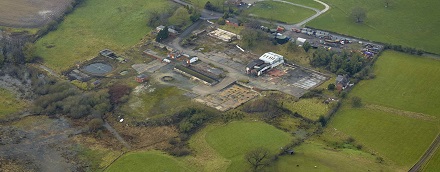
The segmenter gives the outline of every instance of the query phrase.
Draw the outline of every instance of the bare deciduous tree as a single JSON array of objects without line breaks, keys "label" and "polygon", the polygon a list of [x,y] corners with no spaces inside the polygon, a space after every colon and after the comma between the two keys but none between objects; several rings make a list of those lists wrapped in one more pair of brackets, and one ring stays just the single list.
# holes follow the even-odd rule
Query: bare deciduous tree
[{"label": "bare deciduous tree", "polygon": [[253,150],[252,150],[245,155],[245,159],[252,167],[253,171],[255,171],[263,167],[268,165],[270,162],[270,152],[268,149],[261,147],[260,147]]}]

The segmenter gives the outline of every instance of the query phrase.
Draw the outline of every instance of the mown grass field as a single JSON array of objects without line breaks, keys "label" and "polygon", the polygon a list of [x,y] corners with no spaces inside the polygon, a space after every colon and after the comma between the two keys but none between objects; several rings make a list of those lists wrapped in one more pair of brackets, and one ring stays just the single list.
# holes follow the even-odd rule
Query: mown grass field
[{"label": "mown grass field", "polygon": [[14,113],[21,111],[19,110],[24,110],[27,104],[24,101],[20,100],[17,99],[14,94],[7,90],[0,88],[0,119],[3,118],[5,118],[9,116]]},{"label": "mown grass field", "polygon": [[251,150],[258,147],[265,147],[272,151],[273,154],[278,153],[279,148],[289,143],[292,138],[288,133],[279,130],[272,126],[262,122],[248,121],[237,121],[222,125],[210,125],[195,135],[190,141],[190,145],[196,152],[195,158],[188,161],[194,164],[198,164],[208,171],[244,171],[248,170],[249,166],[244,159],[244,155]]},{"label": "mown grass field", "polygon": [[233,122],[213,130],[206,135],[206,139],[207,143],[219,153],[224,158],[231,160],[231,164],[226,171],[244,171],[248,168],[248,164],[244,161],[244,155],[251,150],[258,147],[265,147],[272,151],[273,154],[278,153],[279,148],[289,143],[292,138],[289,134],[277,129],[272,126],[262,122],[248,122],[241,121],[237,122]]},{"label": "mown grass field", "polygon": [[180,110],[188,106],[191,102],[190,98],[183,95],[184,92],[176,87],[162,86],[157,86],[155,85],[144,89],[138,93],[131,93],[129,101],[123,105],[121,109],[125,114],[136,119],[143,120],[146,118],[158,117],[171,114]]},{"label": "mown grass field", "polygon": [[163,9],[171,3],[167,1],[157,0],[142,1],[134,0],[87,0],[71,14],[65,17],[65,20],[59,25],[58,29],[39,39],[36,43],[37,48],[36,53],[44,59],[45,65],[58,72],[65,70],[77,63],[90,59],[98,55],[99,51],[106,48],[114,50],[117,53],[121,53],[128,48],[134,45],[145,35],[152,29],[146,26],[148,10],[158,10]]},{"label": "mown grass field", "polygon": [[162,171],[178,172],[189,171],[193,171],[186,167],[180,162],[173,157],[162,152],[158,151],[141,151],[137,152],[131,152],[126,154],[121,157],[106,170],[108,172],[119,172],[123,171],[138,172],[153,171],[157,172]]},{"label": "mown grass field", "polygon": [[320,116],[325,116],[328,112],[330,109],[329,105],[322,103],[324,102],[320,99],[314,98],[309,98],[307,99],[301,99],[297,102],[286,102],[285,101],[284,106],[293,112],[296,112],[304,117],[305,117],[312,120],[318,120]]},{"label": "mown grass field", "polygon": [[[440,54],[440,35],[435,33],[440,29],[440,22],[438,19],[440,12],[438,8],[440,5],[440,1],[434,0],[422,0],[418,1],[406,0],[394,0],[387,9],[383,0],[358,1],[354,0],[324,0],[324,2],[331,6],[330,10],[324,14],[308,23],[307,26],[359,37],[364,39],[413,47],[435,53]],[[367,20],[362,24],[353,23],[349,18],[352,9],[357,6],[365,8],[367,12]]]},{"label": "mown grass field", "polygon": [[318,142],[312,142],[306,142],[300,146],[294,149],[296,153],[293,155],[289,155],[281,156],[277,162],[273,166],[269,167],[270,171],[292,171],[299,172],[322,171],[354,171],[396,171],[385,164],[376,163],[376,158],[370,154],[362,151],[350,149],[345,149],[333,150]]},{"label": "mown grass field", "polygon": [[438,120],[424,120],[412,118],[398,114],[394,114],[365,108],[361,108],[357,109],[348,107],[344,107],[339,110],[328,127],[330,128],[334,128],[354,138],[368,149],[370,149],[378,155],[384,158],[387,162],[391,161],[397,165],[409,169],[422,156],[440,130]]},{"label": "mown grass field", "polygon": [[304,5],[310,7],[315,8],[319,10],[321,10],[325,9],[325,6],[319,3],[312,0],[285,0],[285,1],[294,3]]},{"label": "mown grass field", "polygon": [[308,9],[292,5],[286,3],[270,1],[267,1],[263,2],[259,2],[252,6],[247,10],[244,12],[250,16],[255,17],[271,20],[279,21],[291,24],[293,23],[297,23],[315,14],[315,11]]},{"label": "mown grass field", "polygon": [[419,57],[391,51],[386,51],[378,59],[374,66],[375,79],[361,82],[353,89],[351,94],[361,97],[364,102],[377,104],[398,109],[409,111],[422,113],[440,118],[440,87],[437,86],[440,84],[440,60]]},{"label": "mown grass field", "polygon": [[363,81],[357,84],[349,95],[350,97],[355,96],[361,97],[364,105],[360,108],[352,108],[349,101],[344,102],[345,105],[337,112],[327,128],[336,130],[354,138],[368,150],[385,159],[386,163],[394,164],[404,170],[408,170],[411,166],[415,164],[423,154],[440,131],[439,108],[438,100],[440,95],[440,90],[436,86],[439,78],[438,74],[439,70],[437,66],[440,64],[439,60],[432,59],[413,56],[392,51],[386,51],[379,57],[374,66],[375,79]]}]

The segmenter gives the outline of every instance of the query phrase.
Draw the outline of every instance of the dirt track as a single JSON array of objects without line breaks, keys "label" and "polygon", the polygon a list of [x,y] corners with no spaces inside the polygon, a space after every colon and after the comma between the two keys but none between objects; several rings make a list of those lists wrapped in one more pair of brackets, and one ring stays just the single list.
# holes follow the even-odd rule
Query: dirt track
[{"label": "dirt track", "polygon": [[16,27],[23,28],[36,28],[45,25],[53,19],[62,15],[63,15],[64,11],[70,4],[74,0],[1,0],[0,5],[0,26]]}]

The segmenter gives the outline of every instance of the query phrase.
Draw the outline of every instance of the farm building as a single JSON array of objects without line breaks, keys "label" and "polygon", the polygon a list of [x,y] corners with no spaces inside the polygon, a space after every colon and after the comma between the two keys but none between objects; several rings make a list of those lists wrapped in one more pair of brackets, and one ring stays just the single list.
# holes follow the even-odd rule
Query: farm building
[{"label": "farm building", "polygon": [[283,56],[280,55],[272,52],[268,52],[268,53],[263,54],[259,59],[251,61],[246,67],[246,72],[247,74],[251,74],[259,76],[264,72],[277,66],[284,63],[284,61]]},{"label": "farm building", "polygon": [[228,18],[226,19],[225,20],[226,24],[232,26],[238,27],[240,24],[240,23],[237,19],[233,18]]}]

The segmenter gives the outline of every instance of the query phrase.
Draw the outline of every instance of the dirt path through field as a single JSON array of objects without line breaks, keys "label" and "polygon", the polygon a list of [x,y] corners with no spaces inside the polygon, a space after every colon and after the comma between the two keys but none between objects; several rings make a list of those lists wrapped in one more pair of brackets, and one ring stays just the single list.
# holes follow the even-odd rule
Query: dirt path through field
[{"label": "dirt path through field", "polygon": [[411,118],[424,120],[429,121],[436,121],[436,117],[434,116],[432,116],[421,113],[414,112],[401,110],[383,106],[371,104],[366,104],[365,107],[369,109],[381,111],[394,114],[403,116]]}]

